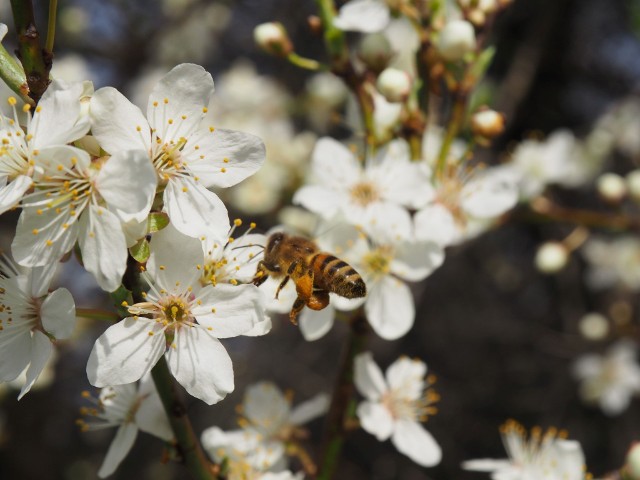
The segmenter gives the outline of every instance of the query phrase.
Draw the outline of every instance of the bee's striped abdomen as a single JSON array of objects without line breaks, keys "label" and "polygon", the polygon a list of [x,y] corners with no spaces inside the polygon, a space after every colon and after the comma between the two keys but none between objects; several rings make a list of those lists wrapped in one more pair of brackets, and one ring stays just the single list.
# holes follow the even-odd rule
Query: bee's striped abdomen
[{"label": "bee's striped abdomen", "polygon": [[310,266],[314,273],[314,286],[318,288],[326,290],[347,298],[357,298],[366,296],[366,287],[362,278],[352,266],[331,254],[321,252],[313,256],[310,262]]}]

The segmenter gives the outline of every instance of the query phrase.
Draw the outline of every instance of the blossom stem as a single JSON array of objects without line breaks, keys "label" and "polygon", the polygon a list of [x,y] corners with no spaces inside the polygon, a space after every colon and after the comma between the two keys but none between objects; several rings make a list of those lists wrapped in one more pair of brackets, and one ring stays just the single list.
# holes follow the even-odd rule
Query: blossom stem
[{"label": "blossom stem", "polygon": [[219,467],[208,461],[200,445],[186,412],[186,408],[179,395],[164,356],[163,355],[151,371],[151,374],[177,441],[177,447],[187,467],[195,479],[202,480],[209,480],[218,479]]},{"label": "blossom stem", "polygon": [[82,308],[76,308],[76,316],[79,317],[110,322],[114,323],[122,318],[114,312],[110,312],[98,309]]},{"label": "blossom stem", "polygon": [[350,406],[354,390],[354,358],[364,350],[369,327],[364,315],[361,311],[351,319],[349,336],[346,344],[332,397],[330,408],[326,420],[323,444],[322,465],[317,480],[328,480],[333,477],[349,427],[349,415],[352,410]]},{"label": "blossom stem", "polygon": [[294,52],[291,52],[287,57],[290,63],[304,69],[314,71],[323,70],[323,65],[319,62],[315,60],[300,56]]},{"label": "blossom stem", "polygon": [[436,174],[442,174],[445,170],[448,156],[450,148],[462,125],[466,111],[467,101],[467,94],[460,91],[457,91],[454,95],[454,102],[451,117],[448,123],[444,139],[441,146],[438,157],[436,169]]},{"label": "blossom stem", "polygon": [[53,49],[55,37],[56,22],[57,12],[57,0],[49,0],[49,13],[47,30],[47,34],[45,46],[45,50],[48,52],[53,52]]},{"label": "blossom stem", "polygon": [[30,0],[11,0],[11,4],[14,20],[15,27],[18,34],[18,55],[25,73],[26,78],[29,89],[29,96],[37,103],[46,90],[49,84],[49,74],[51,69],[53,56],[50,51],[44,50],[40,47],[40,37],[35,24],[33,5]]},{"label": "blossom stem", "polygon": [[548,199],[543,197],[540,197],[531,202],[530,206],[532,211],[548,219],[558,221],[589,227],[606,228],[614,230],[640,230],[640,218],[624,214],[615,214],[611,212],[602,212],[580,209],[576,209],[559,206]]}]

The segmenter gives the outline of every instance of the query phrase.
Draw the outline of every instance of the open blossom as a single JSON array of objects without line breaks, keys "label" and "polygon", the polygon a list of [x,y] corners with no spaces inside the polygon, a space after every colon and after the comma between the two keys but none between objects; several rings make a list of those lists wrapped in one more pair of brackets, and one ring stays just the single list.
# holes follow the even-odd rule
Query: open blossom
[{"label": "open blossom", "polygon": [[341,30],[350,31],[355,31],[369,33],[380,31],[388,25],[391,18],[390,10],[386,0],[351,0],[344,4],[341,8],[338,15],[334,18],[334,25]]},{"label": "open blossom", "polygon": [[586,279],[590,287],[598,290],[613,287],[625,289],[635,292],[640,290],[640,240],[634,235],[629,234],[610,238],[593,236],[586,242],[581,251],[588,264]]},{"label": "open blossom", "polygon": [[386,371],[386,378],[374,360],[370,351],[356,356],[355,365],[354,381],[358,391],[367,399],[359,404],[357,412],[362,428],[376,437],[380,442],[390,438],[396,449],[422,466],[434,466],[440,462],[442,454],[440,447],[433,437],[420,423],[435,413],[434,403],[439,400],[439,396],[428,388],[430,382],[429,378],[425,378],[427,367],[424,362],[403,357],[395,361]]},{"label": "open blossom", "polygon": [[109,386],[102,389],[98,399],[93,399],[88,392],[83,392],[84,397],[94,402],[95,408],[82,407],[81,414],[92,417],[89,421],[79,420],[78,423],[84,431],[118,427],[118,430],[111,444],[98,474],[99,478],[105,478],[114,472],[133,446],[139,430],[146,432],[159,438],[168,441],[174,437],[167,417],[151,377],[147,376],[139,384],[133,383],[115,386]]},{"label": "open blossom", "polygon": [[346,147],[333,139],[326,137],[318,141],[312,157],[312,177],[317,183],[304,186],[294,195],[293,202],[301,205],[328,220],[340,212],[350,224],[366,227],[375,224],[382,224],[394,229],[404,238],[410,237],[410,224],[404,221],[409,216],[405,207],[419,208],[425,205],[432,197],[432,191],[429,187],[430,181],[424,169],[410,159],[407,144],[402,141],[394,141],[372,158],[368,158],[364,169],[354,154]]},{"label": "open blossom", "polygon": [[[164,354],[170,370],[179,383],[192,395],[210,404],[220,401],[235,388],[231,359],[219,339],[248,334],[265,321],[263,294],[253,285],[209,284],[203,287],[200,281],[201,273],[197,266],[181,265],[176,269],[174,263],[168,267],[159,263],[153,251],[147,265],[150,272],[144,276],[152,289],[145,295],[145,301],[128,307],[131,315],[107,329],[94,345],[87,366],[89,381],[97,387],[135,382],[150,370]],[[159,256],[166,258],[166,253]]]},{"label": "open blossom", "polygon": [[540,428],[533,429],[527,439],[527,431],[518,423],[511,420],[501,427],[501,434],[509,459],[482,459],[466,461],[462,465],[464,469],[492,473],[491,478],[497,480],[584,480],[589,477],[585,473],[584,456],[580,444],[576,441],[567,440],[563,433],[551,428],[544,434]]},{"label": "open blossom", "polygon": [[[366,299],[349,300],[332,295],[332,305],[341,310],[350,310],[364,303],[364,309],[368,320],[377,335],[387,340],[397,339],[406,334],[412,327],[415,319],[415,306],[411,291],[405,281],[413,282],[423,280],[439,267],[444,261],[444,251],[437,243],[426,241],[411,242],[399,239],[382,225],[376,225],[368,236],[349,226],[342,224],[334,227],[319,240],[320,245],[339,256],[353,267],[362,277],[366,284],[368,293]],[[334,316],[334,309],[330,306],[320,311],[311,311],[307,308],[301,313],[300,328],[307,340],[315,340],[325,334],[332,327]]]},{"label": "open blossom", "polygon": [[49,361],[53,353],[53,344],[55,340],[69,338],[75,325],[75,304],[69,291],[63,288],[48,292],[50,282],[55,271],[55,265],[30,269],[18,269],[5,260],[0,260],[0,266],[3,272],[0,276],[0,383],[13,380],[26,370],[25,381],[18,398],[22,398],[31,388]]},{"label": "open blossom", "polygon": [[93,161],[87,152],[74,147],[65,146],[54,149],[42,150],[38,156],[43,172],[34,192],[25,196],[22,203],[23,209],[12,246],[12,252],[17,262],[26,266],[40,266],[57,261],[79,241],[85,268],[94,275],[103,290],[112,291],[118,287],[126,267],[127,243],[122,224],[131,221],[140,222],[145,219],[150,209],[156,187],[155,173],[142,151],[122,151],[107,159],[97,159]]},{"label": "open blossom", "polygon": [[627,341],[620,341],[612,346],[605,355],[591,354],[584,355],[578,358],[574,365],[574,374],[580,382],[580,395],[585,402],[598,404],[604,413],[611,416],[619,414],[626,410],[634,395],[640,394],[640,366],[637,361],[637,347],[634,343]]},{"label": "open blossom", "polygon": [[[82,137],[89,129],[89,117],[82,113],[81,97],[86,97],[91,94],[93,88],[90,82],[68,84],[54,80],[46,91],[32,115],[26,114],[27,123],[24,129],[20,125],[18,113],[15,108],[17,101],[13,96],[8,99],[13,111],[13,118],[0,116],[0,214],[17,205],[23,195],[32,187],[35,178],[40,172],[40,159],[50,158],[59,154],[66,144]],[[22,110],[29,113],[32,107],[25,105]]]},{"label": "open blossom", "polygon": [[236,460],[240,470],[243,463],[260,471],[277,470],[285,467],[287,462],[285,456],[287,444],[304,439],[307,434],[302,425],[325,413],[329,405],[328,395],[321,394],[292,408],[290,396],[283,394],[277,386],[270,382],[259,382],[248,387],[239,410],[241,416],[238,422],[242,429],[226,432],[217,427],[212,427],[204,431],[202,435],[203,446],[208,450],[213,458],[220,462],[225,456]]},{"label": "open blossom", "polygon": [[445,172],[435,180],[435,191],[432,199],[428,205],[417,212],[414,218],[416,238],[433,241],[443,246],[459,243],[481,232],[491,220],[514,207],[518,199],[518,191],[511,175],[498,168],[470,168],[464,165],[448,167]]},{"label": "open blossom", "polygon": [[201,125],[214,89],[212,76],[198,65],[182,64],[174,68],[157,83],[149,98],[146,119],[140,110],[115,89],[109,87],[98,90],[91,100],[92,131],[102,147],[112,155],[125,150],[141,150],[147,153],[157,173],[160,187],[164,190],[163,197],[164,207],[175,227],[184,234],[194,237],[212,235],[221,237],[226,234],[228,219],[227,209],[218,196],[207,189],[213,187],[228,187],[238,183],[257,171],[264,161],[264,146],[261,140],[253,135]]}]

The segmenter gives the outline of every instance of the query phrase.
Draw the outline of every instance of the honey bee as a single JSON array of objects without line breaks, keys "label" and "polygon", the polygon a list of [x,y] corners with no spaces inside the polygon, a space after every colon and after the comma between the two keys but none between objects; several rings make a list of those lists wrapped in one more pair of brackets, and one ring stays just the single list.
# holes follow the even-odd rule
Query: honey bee
[{"label": "honey bee", "polygon": [[275,299],[291,278],[296,285],[297,297],[290,312],[290,319],[293,324],[297,324],[297,316],[305,305],[314,310],[321,310],[329,304],[329,293],[334,293],[346,298],[358,298],[366,296],[366,286],[362,278],[353,267],[330,253],[320,251],[319,247],[311,240],[300,236],[293,236],[279,232],[271,235],[268,239],[263,258],[258,264],[253,284],[259,286],[270,276],[276,279],[283,278],[276,291]]}]

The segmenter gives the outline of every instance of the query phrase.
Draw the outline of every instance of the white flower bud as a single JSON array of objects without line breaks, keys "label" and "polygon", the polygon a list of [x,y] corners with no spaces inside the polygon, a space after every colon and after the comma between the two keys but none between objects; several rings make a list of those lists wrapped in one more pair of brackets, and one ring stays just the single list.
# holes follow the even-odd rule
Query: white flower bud
[{"label": "white flower bud", "polygon": [[558,272],[566,266],[569,258],[569,252],[565,245],[559,242],[546,242],[538,248],[535,258],[535,266],[540,272],[549,274]]},{"label": "white flower bud", "polygon": [[626,175],[626,185],[629,193],[634,200],[640,201],[640,169],[637,169],[630,172]]},{"label": "white flower bud", "polygon": [[469,22],[462,20],[455,20],[446,24],[440,33],[436,46],[439,53],[445,60],[452,61],[460,60],[466,54],[474,50],[476,46],[475,32],[473,26]]},{"label": "white flower bud", "polygon": [[487,138],[494,138],[499,135],[504,131],[504,116],[500,113],[490,109],[485,109],[477,112],[471,117],[471,127],[474,134]]},{"label": "white flower bud", "polygon": [[627,454],[626,461],[626,472],[630,480],[640,480],[640,442],[635,442],[631,447]]},{"label": "white flower bud", "polygon": [[596,181],[596,189],[600,196],[606,201],[614,203],[620,202],[623,199],[627,192],[627,187],[624,179],[619,175],[611,172],[601,175]]},{"label": "white flower bud", "polygon": [[376,72],[380,72],[386,68],[394,54],[394,52],[389,41],[385,35],[381,33],[374,33],[364,36],[359,45],[357,53],[359,58],[367,67]]},{"label": "white flower bud", "polygon": [[602,340],[609,334],[609,320],[603,315],[596,312],[592,312],[585,315],[580,319],[579,326],[579,330],[583,337],[590,340]]},{"label": "white flower bud", "polygon": [[293,46],[283,25],[275,22],[259,24],[254,30],[254,40],[258,46],[268,53],[278,56],[285,57],[293,51]]},{"label": "white flower bud", "polygon": [[387,101],[394,103],[402,102],[406,100],[411,91],[412,83],[411,77],[407,72],[393,68],[386,68],[380,75],[377,80],[377,90],[383,95]]}]

